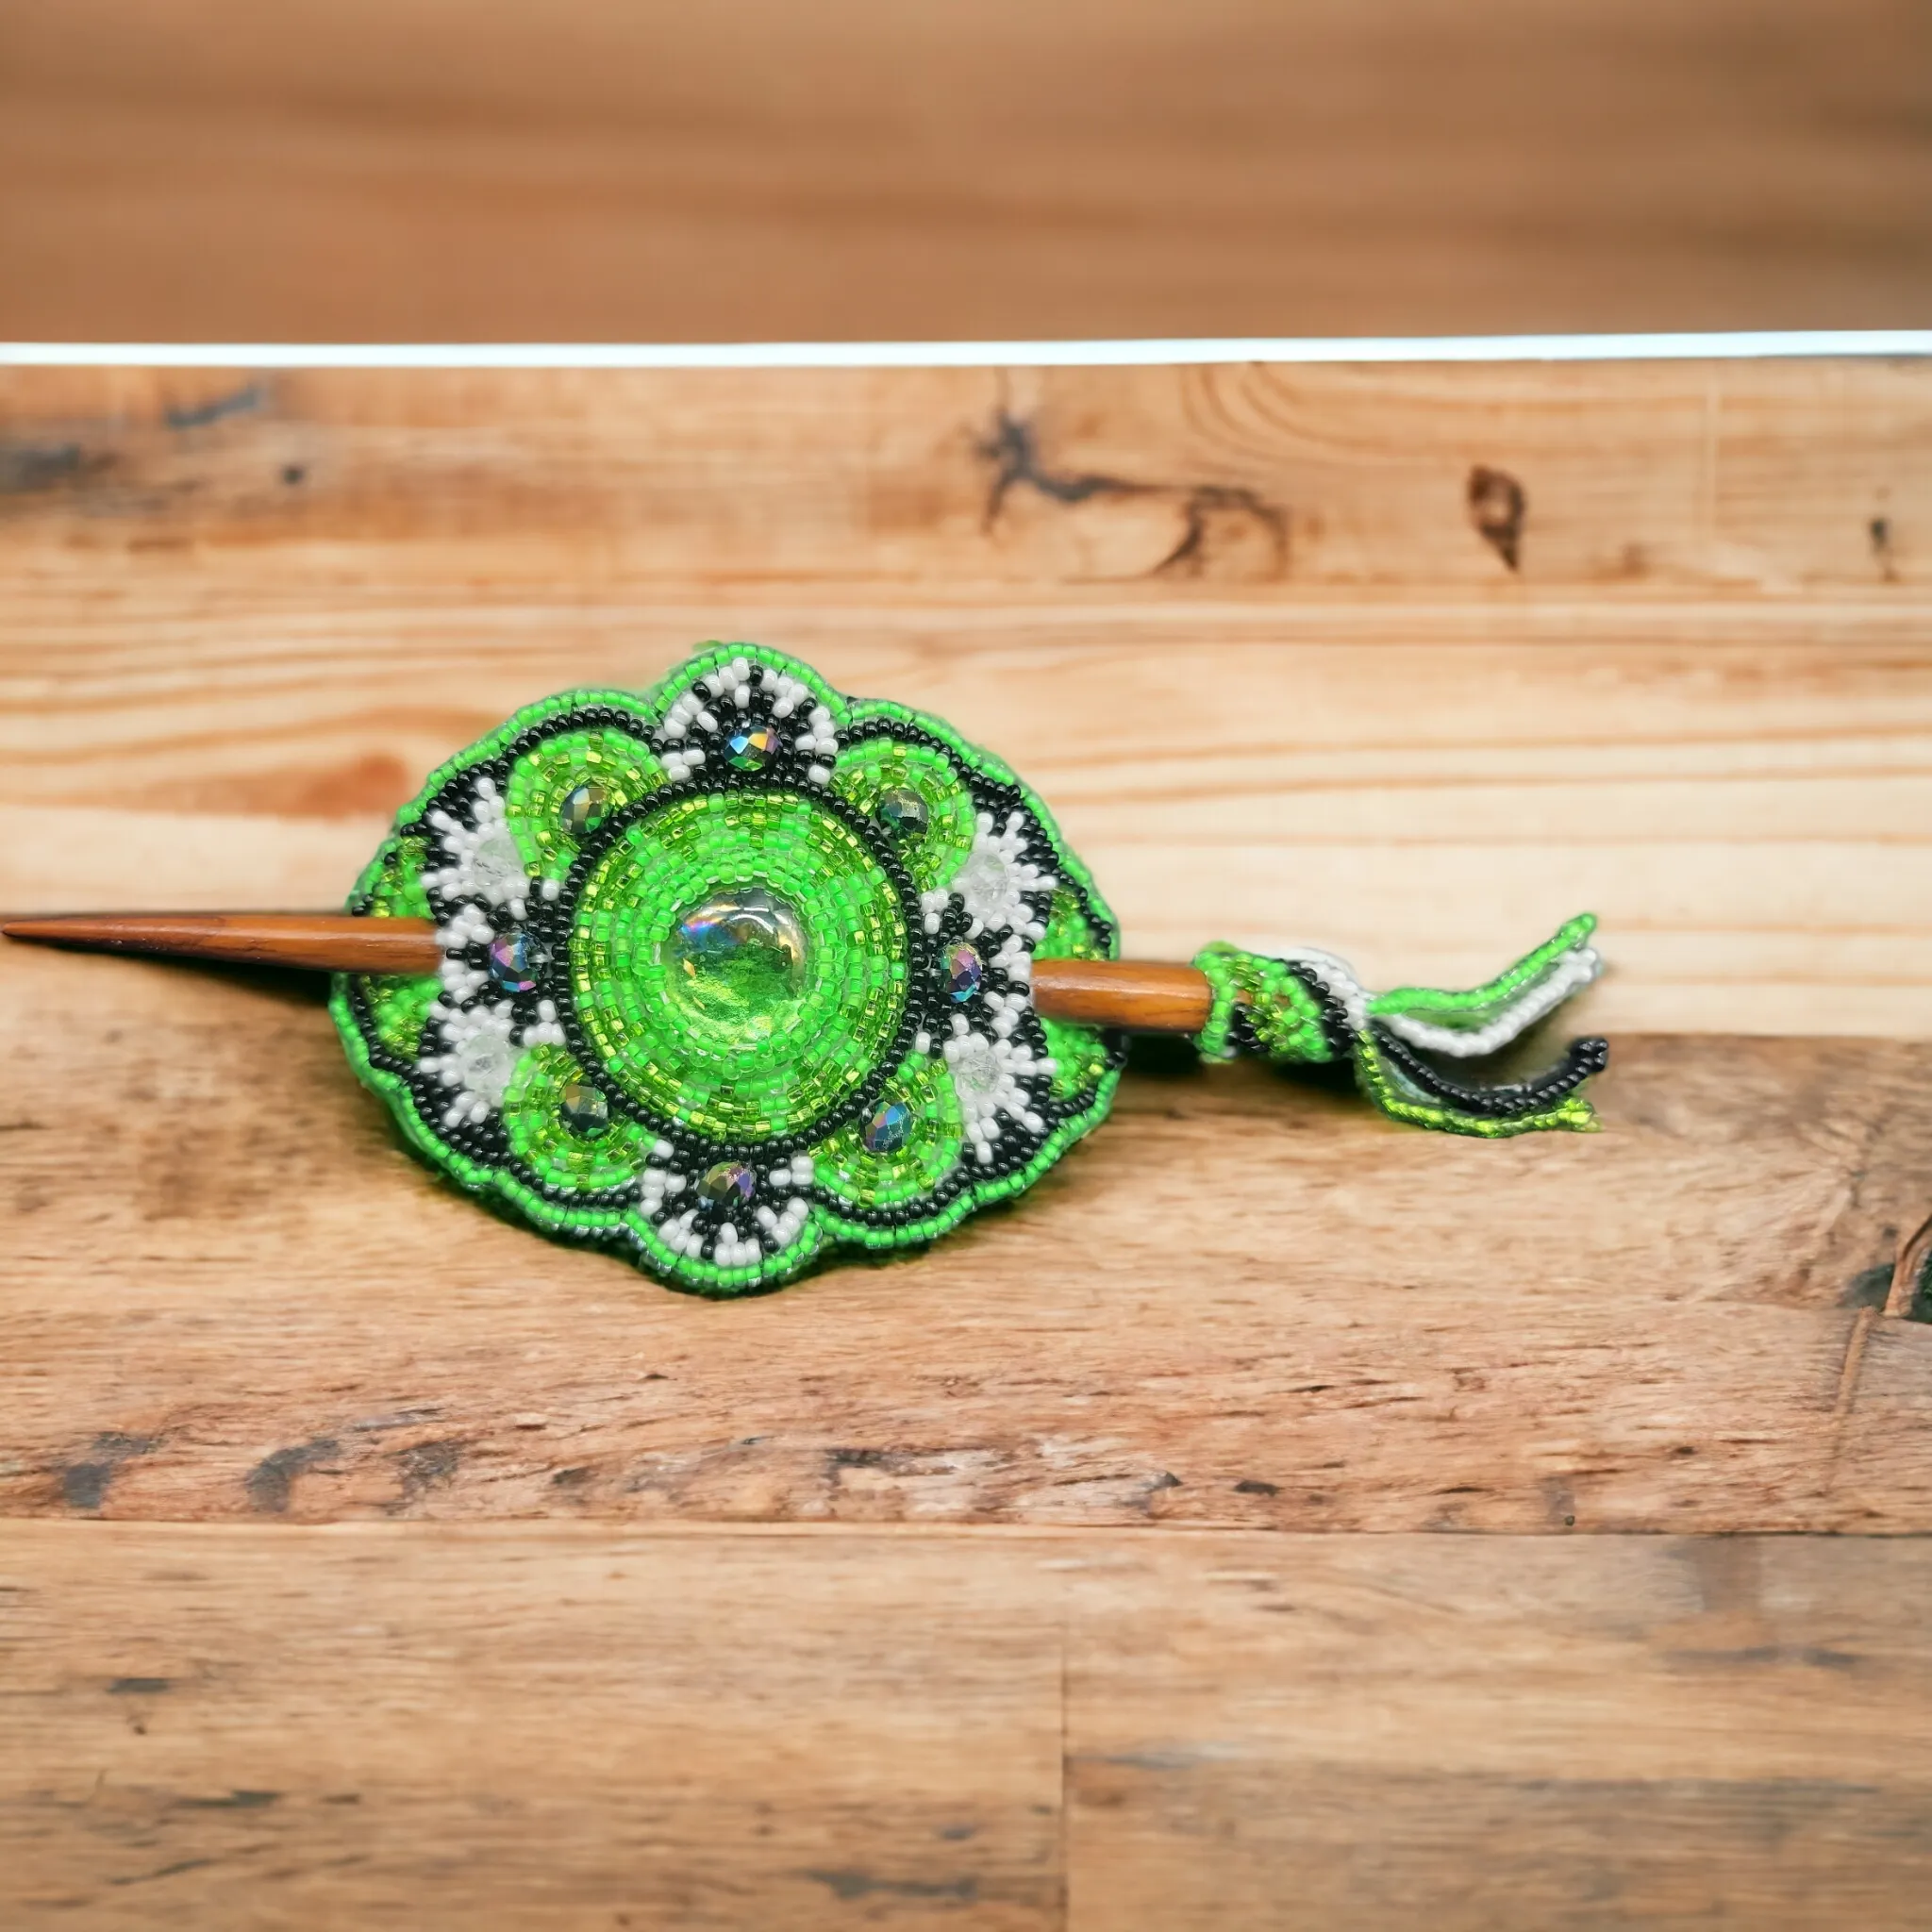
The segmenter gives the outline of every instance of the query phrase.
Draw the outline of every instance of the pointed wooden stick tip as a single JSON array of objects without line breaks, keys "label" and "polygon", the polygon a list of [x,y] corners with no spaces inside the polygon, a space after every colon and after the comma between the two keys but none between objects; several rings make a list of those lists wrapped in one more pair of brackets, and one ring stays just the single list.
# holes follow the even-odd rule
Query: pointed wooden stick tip
[{"label": "pointed wooden stick tip", "polygon": [[75,914],[18,918],[0,925],[7,938],[83,950],[122,952],[308,970],[417,975],[437,971],[441,958],[431,921],[409,919],[386,920],[341,914],[250,912]]}]

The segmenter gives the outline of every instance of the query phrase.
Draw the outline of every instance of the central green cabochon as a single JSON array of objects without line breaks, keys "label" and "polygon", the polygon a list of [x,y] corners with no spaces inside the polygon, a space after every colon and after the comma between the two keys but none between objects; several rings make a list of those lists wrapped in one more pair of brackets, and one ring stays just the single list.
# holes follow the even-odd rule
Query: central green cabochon
[{"label": "central green cabochon", "polygon": [[726,1140],[757,1141],[792,1134],[853,1098],[898,1034],[906,1009],[908,938],[899,893],[867,846],[836,814],[795,791],[685,796],[628,825],[595,863],[578,898],[570,941],[570,987],[579,1024],[614,1078],[647,1111]]}]

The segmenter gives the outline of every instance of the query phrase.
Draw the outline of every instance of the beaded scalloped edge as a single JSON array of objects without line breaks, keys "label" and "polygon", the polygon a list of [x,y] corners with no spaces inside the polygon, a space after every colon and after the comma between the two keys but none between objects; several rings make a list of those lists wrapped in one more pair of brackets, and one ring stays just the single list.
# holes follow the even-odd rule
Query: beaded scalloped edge
[{"label": "beaded scalloped edge", "polygon": [[[572,691],[528,706],[431,774],[358,883],[348,908],[358,914],[428,908],[445,947],[440,984],[337,975],[331,1006],[356,1074],[389,1104],[408,1142],[451,1180],[561,1241],[614,1250],[670,1285],[712,1296],[776,1288],[838,1246],[883,1252],[933,1241],[980,1208],[1023,1192],[1108,1112],[1125,1053],[1121,1036],[1043,1024],[1029,1003],[1030,959],[1041,947],[1118,957],[1115,920],[1041,802],[1008,768],[939,721],[891,702],[847,700],[795,658],[749,643],[708,646],[641,695],[608,690]],[[866,1077],[811,1118],[757,1139],[722,1137],[643,1104],[600,1060],[583,1024],[570,965],[575,908],[599,858],[618,839],[686,798],[803,798],[858,838],[887,880],[903,922],[907,995],[898,1024]],[[563,1053],[644,1152],[619,1183],[591,1186],[543,1174],[513,1145],[503,1114],[524,1058],[541,1047]],[[952,1080],[962,1134],[957,1159],[914,1192],[833,1183],[812,1153],[857,1127],[908,1069],[922,1060]],[[537,753],[590,731],[630,741],[662,774],[592,831],[538,854],[511,824],[518,769]],[[946,876],[915,876],[887,831],[841,794],[840,760],[882,744],[905,747],[949,774],[971,806],[972,845]],[[756,1193],[749,1215],[696,1200],[696,1175],[721,1161],[744,1165]],[[492,941],[526,940],[552,971],[510,994],[490,979]],[[427,1006],[413,1055],[383,1036],[375,1003],[403,988]],[[978,948],[983,980],[963,1004],[940,986],[939,962],[960,941]],[[738,770],[724,749],[745,728],[769,730],[762,765]]]}]

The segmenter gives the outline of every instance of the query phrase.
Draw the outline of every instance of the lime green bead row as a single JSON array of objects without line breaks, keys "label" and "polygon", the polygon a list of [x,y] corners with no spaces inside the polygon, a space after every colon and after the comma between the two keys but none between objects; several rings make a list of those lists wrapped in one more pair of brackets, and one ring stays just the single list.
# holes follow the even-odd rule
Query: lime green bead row
[{"label": "lime green bead row", "polygon": [[[608,726],[570,731],[546,741],[518,758],[511,766],[506,789],[506,818],[527,868],[537,876],[562,879],[577,857],[580,841],[622,808],[644,799],[667,781],[659,760],[639,739]],[[574,792],[593,786],[601,802],[592,815],[574,826],[566,808]]]},{"label": "lime green bead row", "polygon": [[1455,1030],[1478,1030],[1543,978],[1568,956],[1587,943],[1598,924],[1593,914],[1582,914],[1569,920],[1548,940],[1489,982],[1472,990],[1455,991],[1420,987],[1401,987],[1372,998],[1368,1009],[1373,1016],[1408,1015]]},{"label": "lime green bead row", "polygon": [[1593,1108],[1578,1091],[1570,1091],[1535,1111],[1488,1118],[1415,1092],[1393,1074],[1369,1034],[1357,1041],[1353,1056],[1356,1078],[1363,1094],[1388,1116],[1416,1126],[1486,1140],[1498,1140],[1545,1130],[1595,1131],[1598,1124]]},{"label": "lime green bead row", "polygon": [[[1042,1017],[1041,1021],[1047,1052],[1057,1064],[1051,1090],[1056,1099],[1066,1100],[1092,1091],[1108,1069],[1108,1046],[1101,1029]],[[1034,960],[1065,958],[1094,959],[1110,957],[1109,950],[1081,912],[1075,895],[1061,887],[1053,895],[1043,935],[1034,947]]]},{"label": "lime green bead row", "polygon": [[928,1215],[881,1228],[841,1214],[835,1206],[815,1207],[812,1219],[827,1235],[846,1244],[880,1252],[941,1237],[976,1209],[1016,1196],[1031,1187],[1074,1144],[1106,1119],[1121,1076],[1118,1069],[1108,1070],[1090,1103],[1080,1112],[1063,1119],[1026,1164],[1010,1173],[969,1184]]},{"label": "lime green bead row", "polygon": [[[423,1026],[440,991],[439,979],[433,975],[371,975],[362,980],[372,1020],[383,1045],[401,1058],[413,1058],[418,1051]],[[427,845],[420,837],[392,837],[386,841],[361,884],[372,917],[430,918],[433,912],[422,880]]]},{"label": "lime green bead row", "polygon": [[583,1071],[563,1048],[541,1044],[524,1052],[503,1104],[503,1122],[511,1150],[540,1180],[551,1186],[582,1192],[604,1192],[636,1181],[645,1166],[652,1137],[634,1122],[615,1112],[592,1132],[578,1131],[568,1123],[566,1103],[587,1086]]},{"label": "lime green bead row", "polygon": [[935,890],[948,884],[972,850],[977,814],[970,792],[948,759],[926,747],[876,739],[848,748],[840,758],[832,779],[832,790],[862,815],[873,818],[884,794],[898,788],[914,792],[925,808],[928,820],[923,831],[899,842],[896,853],[921,891]]},{"label": "lime green bead row", "polygon": [[[942,1058],[916,1055],[909,1057],[885,1089],[872,1113],[839,1129],[813,1150],[815,1178],[825,1190],[848,1205],[862,1208],[895,1207],[929,1191],[958,1164],[966,1141],[958,1099]],[[903,1145],[876,1153],[866,1146],[866,1133],[871,1121],[894,1105],[907,1108],[908,1118]]]}]

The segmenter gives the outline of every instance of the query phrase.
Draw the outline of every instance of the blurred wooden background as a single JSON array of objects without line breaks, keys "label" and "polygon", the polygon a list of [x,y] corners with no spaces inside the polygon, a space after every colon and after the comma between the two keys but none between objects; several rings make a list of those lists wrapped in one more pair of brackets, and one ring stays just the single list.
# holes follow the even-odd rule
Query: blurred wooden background
[{"label": "blurred wooden background", "polygon": [[118,340],[625,340],[1383,333],[1924,325],[1932,290],[1932,12],[1916,0],[712,0],[697,8],[597,0],[169,0],[0,1],[0,338]]}]

